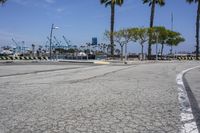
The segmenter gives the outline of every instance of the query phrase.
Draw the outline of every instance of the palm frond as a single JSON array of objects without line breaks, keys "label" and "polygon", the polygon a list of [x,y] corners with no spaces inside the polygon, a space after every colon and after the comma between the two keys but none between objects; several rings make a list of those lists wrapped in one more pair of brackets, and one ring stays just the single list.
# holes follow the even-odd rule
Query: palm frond
[{"label": "palm frond", "polygon": [[121,6],[123,4],[124,0],[100,0],[101,5],[102,4],[105,4],[106,7],[112,4],[115,4]]},{"label": "palm frond", "polygon": [[199,1],[197,0],[186,0],[186,2],[191,3],[189,4],[193,3],[197,3]]},{"label": "palm frond", "polygon": [[156,3],[157,4],[161,5],[159,6],[164,6],[165,4],[165,0],[157,0]]},{"label": "palm frond", "polygon": [[0,0],[0,4],[4,4],[7,0]]},{"label": "palm frond", "polygon": [[107,3],[109,1],[107,0],[100,0],[100,3],[103,4]]},{"label": "palm frond", "polygon": [[[165,4],[165,0],[155,0],[155,3],[161,6],[164,6]],[[143,2],[143,4],[149,4],[149,6],[151,6],[153,2],[153,0],[142,0]]]},{"label": "palm frond", "polygon": [[120,6],[124,3],[124,0],[115,0],[115,4],[116,4]]},{"label": "palm frond", "polygon": [[143,4],[150,3],[153,1],[151,0],[142,0],[143,2]]}]

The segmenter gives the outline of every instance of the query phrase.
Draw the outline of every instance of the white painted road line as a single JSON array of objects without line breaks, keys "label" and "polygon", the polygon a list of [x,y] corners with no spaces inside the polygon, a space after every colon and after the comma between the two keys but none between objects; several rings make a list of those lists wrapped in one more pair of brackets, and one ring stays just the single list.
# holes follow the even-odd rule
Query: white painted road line
[{"label": "white painted road line", "polygon": [[190,68],[186,70],[185,70],[178,74],[176,80],[178,87],[178,94],[179,104],[181,112],[180,116],[181,118],[181,133],[199,133],[198,130],[196,122],[194,117],[193,114],[190,102],[187,94],[183,80],[183,78],[184,74],[191,70],[195,69],[200,67],[200,66],[195,66],[197,67]]}]

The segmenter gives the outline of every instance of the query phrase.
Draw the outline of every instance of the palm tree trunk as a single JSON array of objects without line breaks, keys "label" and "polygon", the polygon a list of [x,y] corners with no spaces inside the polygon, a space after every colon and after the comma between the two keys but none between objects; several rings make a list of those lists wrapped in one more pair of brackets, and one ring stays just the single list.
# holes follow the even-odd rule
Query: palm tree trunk
[{"label": "palm tree trunk", "polygon": [[144,46],[145,45],[141,44],[141,49],[142,59],[143,62],[144,58],[144,53],[143,48],[144,50]]},{"label": "palm tree trunk", "polygon": [[164,44],[162,44],[161,51],[161,59],[163,59],[163,56]]},{"label": "palm tree trunk", "polygon": [[[150,28],[152,28],[154,23],[154,18],[155,10],[156,0],[154,0],[152,1],[151,10],[150,23]],[[152,51],[151,46],[151,42],[152,38],[150,33],[149,43],[148,48],[148,59],[152,58],[151,57],[151,53]]]},{"label": "palm tree trunk", "polygon": [[200,0],[198,2],[197,16],[196,21],[196,60],[200,59],[199,58],[199,26],[200,12]]},{"label": "palm tree trunk", "polygon": [[110,38],[111,50],[111,54],[113,57],[114,53],[114,42],[113,38],[114,26],[115,12],[115,5],[113,2],[111,5],[111,21],[110,34],[111,32]]},{"label": "palm tree trunk", "polygon": [[150,21],[150,27],[153,27],[154,23],[154,18],[155,10],[156,0],[153,0],[151,8],[151,12]]},{"label": "palm tree trunk", "polygon": [[123,45],[119,45],[121,46],[121,61],[123,61]]}]

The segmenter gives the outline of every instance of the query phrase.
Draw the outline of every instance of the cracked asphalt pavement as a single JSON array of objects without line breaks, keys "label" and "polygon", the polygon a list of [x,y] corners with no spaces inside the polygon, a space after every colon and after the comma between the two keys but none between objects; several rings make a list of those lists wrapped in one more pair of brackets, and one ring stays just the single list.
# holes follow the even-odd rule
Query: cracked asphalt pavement
[{"label": "cracked asphalt pavement", "polygon": [[0,133],[178,133],[180,128],[180,115],[176,79],[176,75],[183,70],[200,64],[197,62],[175,62],[173,63],[159,63],[132,65],[101,65],[99,66],[75,64],[71,65],[20,65],[14,66],[4,65],[0,66]]}]

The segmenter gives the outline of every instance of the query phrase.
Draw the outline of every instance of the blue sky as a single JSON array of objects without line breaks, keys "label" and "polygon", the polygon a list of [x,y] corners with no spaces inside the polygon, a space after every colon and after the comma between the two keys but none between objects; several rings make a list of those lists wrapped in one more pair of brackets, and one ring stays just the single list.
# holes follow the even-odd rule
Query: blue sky
[{"label": "blue sky", "polygon": [[[51,24],[53,23],[60,28],[54,31],[54,35],[60,40],[62,40],[62,35],[65,35],[67,39],[71,40],[74,45],[81,45],[87,42],[91,42],[92,37],[98,37],[98,42],[107,42],[103,36],[104,31],[109,29],[110,23],[110,7],[105,8],[103,5],[100,5],[99,0],[8,0],[0,9],[0,45],[14,45],[11,39],[13,38],[19,42],[24,41],[27,46],[31,46],[32,43],[39,45],[45,45],[46,40],[47,36],[49,36]],[[186,41],[176,48],[174,49],[177,51],[194,51],[195,47],[195,27],[196,9],[197,5],[194,4],[190,5],[185,2],[185,0],[166,0],[166,6],[162,7],[157,6],[156,9],[155,21],[155,25],[164,26],[170,29],[171,25],[171,11],[174,15],[174,30],[179,32],[185,37]],[[116,8],[115,31],[122,28],[133,27],[149,27],[150,8],[146,5],[142,5],[142,0],[125,0],[124,5]],[[129,45],[129,52],[139,52],[140,46],[134,42]],[[166,52],[170,51],[167,47]]]}]

